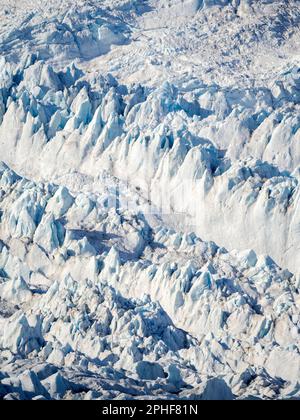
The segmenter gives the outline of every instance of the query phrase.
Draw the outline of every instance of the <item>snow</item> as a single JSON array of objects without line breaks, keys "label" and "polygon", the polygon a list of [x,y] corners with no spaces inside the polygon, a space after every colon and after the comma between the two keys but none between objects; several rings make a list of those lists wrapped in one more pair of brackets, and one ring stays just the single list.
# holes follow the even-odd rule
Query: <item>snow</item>
[{"label": "snow", "polygon": [[7,399],[226,399],[299,399],[300,361],[299,318],[300,257],[300,181],[299,116],[300,100],[299,23],[299,2],[235,0],[63,1],[52,0],[40,2],[1,0],[0,17],[0,199],[0,398]]}]

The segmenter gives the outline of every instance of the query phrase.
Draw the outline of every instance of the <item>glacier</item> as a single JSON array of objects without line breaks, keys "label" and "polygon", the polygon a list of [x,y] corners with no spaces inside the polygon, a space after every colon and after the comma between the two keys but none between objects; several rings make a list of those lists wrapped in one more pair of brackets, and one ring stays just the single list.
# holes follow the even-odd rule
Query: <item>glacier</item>
[{"label": "glacier", "polygon": [[0,398],[8,400],[33,399],[180,399],[184,400],[253,399],[300,399],[300,363],[300,187],[300,75],[299,42],[300,7],[297,1],[266,0],[82,1],[41,1],[38,7],[29,0],[23,2],[4,0],[0,19]]}]

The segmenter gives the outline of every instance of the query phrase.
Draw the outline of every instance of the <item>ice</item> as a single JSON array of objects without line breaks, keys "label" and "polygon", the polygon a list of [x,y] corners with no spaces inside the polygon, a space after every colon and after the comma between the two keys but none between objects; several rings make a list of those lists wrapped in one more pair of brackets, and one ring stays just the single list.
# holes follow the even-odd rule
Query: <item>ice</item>
[{"label": "ice", "polygon": [[32,298],[32,294],[27,284],[22,278],[23,277],[19,277],[19,278],[9,281],[1,285],[0,284],[1,297],[4,299],[13,303],[23,303],[30,300]]},{"label": "ice", "polygon": [[36,231],[33,239],[35,243],[48,253],[52,252],[62,244],[64,240],[64,230],[63,226],[59,222],[55,220],[53,215],[52,214],[44,216]]},{"label": "ice", "polygon": [[30,353],[34,350],[38,350],[40,348],[42,341],[40,321],[38,317],[31,315],[28,319],[24,314],[20,314],[16,313],[13,318],[8,323],[6,331],[5,329],[1,340],[2,348],[8,349],[12,351],[13,353],[22,355],[24,356]]},{"label": "ice", "polygon": [[63,187],[60,187],[56,192],[53,197],[48,203],[46,209],[47,212],[52,214],[58,219],[64,216],[66,212],[70,209],[74,202],[74,200],[72,196],[69,192],[67,188]]},{"label": "ice", "polygon": [[137,373],[140,379],[149,380],[155,380],[158,378],[163,378],[165,377],[165,373],[162,368],[159,364],[142,361],[137,363],[136,368]]},{"label": "ice", "polygon": [[101,272],[101,278],[106,280],[107,281],[112,277],[117,277],[119,273],[120,267],[120,263],[119,254],[113,245],[104,261],[104,268]]},{"label": "ice", "polygon": [[[42,395],[47,398],[63,398],[67,392],[76,392],[76,371],[94,361],[90,368],[110,378],[107,363],[115,369],[114,377],[124,368],[127,389],[131,389],[130,382],[137,379],[155,384],[159,378],[162,392],[180,392],[184,398],[186,384],[202,375],[210,376],[212,371],[219,372],[225,380],[210,387],[209,382],[200,390],[197,386],[190,394],[191,398],[215,399],[249,395],[238,378],[246,369],[254,366],[256,372],[265,366],[270,378],[270,387],[276,387],[278,394],[285,395],[285,386],[276,382],[278,376],[295,388],[297,383],[299,364],[298,332],[299,318],[297,309],[298,293],[295,276],[282,270],[269,258],[259,256],[253,250],[228,252],[212,243],[205,243],[194,234],[185,234],[160,226],[155,227],[152,232],[141,223],[134,226],[138,233],[148,245],[139,249],[139,259],[128,260],[129,248],[136,256],[136,247],[127,236],[131,228],[127,221],[119,225],[119,216],[113,212],[107,213],[104,225],[126,237],[126,241],[101,234],[75,231],[72,225],[77,209],[87,215],[94,209],[96,215],[101,201],[93,201],[82,193],[70,193],[68,189],[25,181],[4,167],[16,179],[14,187],[22,197],[22,190],[33,196],[42,190],[48,191],[43,207],[45,212],[39,222],[32,241],[27,243],[22,260],[10,253],[21,252],[20,239],[6,237],[9,244],[15,242],[13,247],[2,246],[3,266],[7,276],[1,286],[1,299],[13,304],[21,305],[10,318],[4,320],[1,347],[25,358],[34,351],[36,362],[44,364],[42,370],[36,371],[46,392],[36,391],[35,396]],[[6,261],[13,258],[17,261],[19,269],[27,272],[26,280],[19,278],[9,280],[16,272]],[[60,240],[58,225],[52,211],[64,216],[65,241]],[[286,358],[290,368],[282,374],[278,364],[273,361],[275,348],[279,357]],[[7,362],[2,369],[9,377],[12,364]],[[22,385],[17,394],[23,398],[27,391]],[[261,395],[269,395],[269,387],[260,388]],[[64,369],[58,377],[51,366]],[[28,212],[36,205],[36,201],[28,201]],[[37,276],[42,264],[45,280]],[[36,288],[42,285],[47,287],[41,295]],[[86,389],[96,390],[91,382]],[[244,352],[241,348],[251,348],[251,352]],[[14,189],[5,193],[14,195]],[[10,386],[5,393],[11,395]]]},{"label": "ice", "polygon": [[[298,180],[290,174],[295,172],[298,164],[297,139],[298,125],[296,117],[282,116],[282,104],[271,89],[261,88],[255,91],[202,85],[200,90],[193,93],[193,100],[187,97],[186,93],[168,82],[148,93],[146,89],[138,86],[133,97],[127,95],[131,88],[117,85],[111,78],[100,96],[93,84],[85,81],[82,88],[76,78],[63,87],[63,77],[41,62],[37,62],[24,70],[24,79],[16,88],[18,92],[4,115],[1,136],[6,160],[21,168],[28,167],[28,163],[24,162],[24,154],[31,160],[29,175],[40,179],[40,167],[46,168],[42,175],[52,178],[65,175],[76,168],[88,176],[96,177],[93,167],[100,167],[99,171],[108,170],[118,177],[146,190],[155,205],[162,206],[164,200],[169,200],[173,211],[187,214],[191,225],[197,225],[197,233],[208,239],[212,239],[230,249],[239,248],[251,248],[260,253],[270,253],[281,266],[296,272],[294,252],[298,252],[293,245],[297,240],[297,224]],[[298,72],[281,75],[282,83],[287,83],[285,102],[297,104]],[[28,236],[32,235],[34,224],[24,208],[17,223],[16,234],[21,234],[25,224]],[[226,232],[224,228],[232,217],[231,202],[236,199],[239,203],[238,212],[249,214],[249,222],[236,216],[232,225],[233,234]],[[267,217],[270,230],[283,226],[275,243],[270,237],[267,242],[264,235],[260,238],[261,221]],[[47,86],[48,91],[44,99],[39,92],[37,98],[32,97],[30,84]],[[6,133],[9,128],[15,147],[16,155],[5,147]],[[180,190],[193,192],[193,201],[190,196],[180,200],[176,199]],[[251,220],[255,241],[250,239],[247,227]],[[63,90],[65,99],[57,101],[57,94]],[[286,219],[290,227],[290,236],[286,238]],[[20,112],[20,122],[16,124],[12,121]],[[38,152],[41,157],[36,161],[31,159]],[[32,68],[31,77],[25,75]],[[47,78],[41,80],[41,74],[46,74]],[[110,158],[115,155],[115,164]],[[18,98],[22,92],[22,102]],[[242,233],[237,239],[237,231]],[[28,140],[33,136],[35,141]]]},{"label": "ice", "polygon": [[299,398],[300,359],[299,332],[300,242],[299,181],[300,177],[299,120],[300,95],[299,26],[300,11],[298,1],[204,0],[184,0],[44,1],[40,2],[0,0],[0,13],[0,230],[0,398],[8,400],[79,399],[173,399],[210,400]]},{"label": "ice", "polygon": [[67,381],[63,378],[59,372],[42,381],[43,386],[45,387],[51,397],[55,399],[65,394],[65,392],[69,389],[69,385]]},{"label": "ice", "polygon": [[234,397],[230,389],[225,382],[221,379],[212,379],[208,381],[207,382],[203,388],[204,388],[200,395],[201,395],[201,400],[214,400],[218,401],[221,400],[225,401],[229,401],[234,399]]}]

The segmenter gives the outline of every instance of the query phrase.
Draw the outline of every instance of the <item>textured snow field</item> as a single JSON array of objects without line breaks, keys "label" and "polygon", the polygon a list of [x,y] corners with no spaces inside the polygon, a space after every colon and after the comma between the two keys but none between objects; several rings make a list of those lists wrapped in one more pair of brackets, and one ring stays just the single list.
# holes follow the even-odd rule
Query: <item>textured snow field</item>
[{"label": "textured snow field", "polygon": [[295,0],[188,0],[40,1],[38,5],[31,1],[0,1],[0,252],[0,399],[298,399],[300,395],[300,186],[300,2]]}]

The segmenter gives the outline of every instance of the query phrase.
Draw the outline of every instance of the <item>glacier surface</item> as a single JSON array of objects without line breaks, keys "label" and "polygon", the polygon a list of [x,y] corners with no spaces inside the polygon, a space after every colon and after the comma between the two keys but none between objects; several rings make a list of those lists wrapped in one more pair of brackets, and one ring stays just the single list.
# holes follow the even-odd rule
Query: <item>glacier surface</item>
[{"label": "glacier surface", "polygon": [[0,399],[300,399],[300,186],[300,65],[299,40],[300,8],[297,0],[187,0],[41,1],[39,7],[31,1],[1,0],[0,26]]}]

